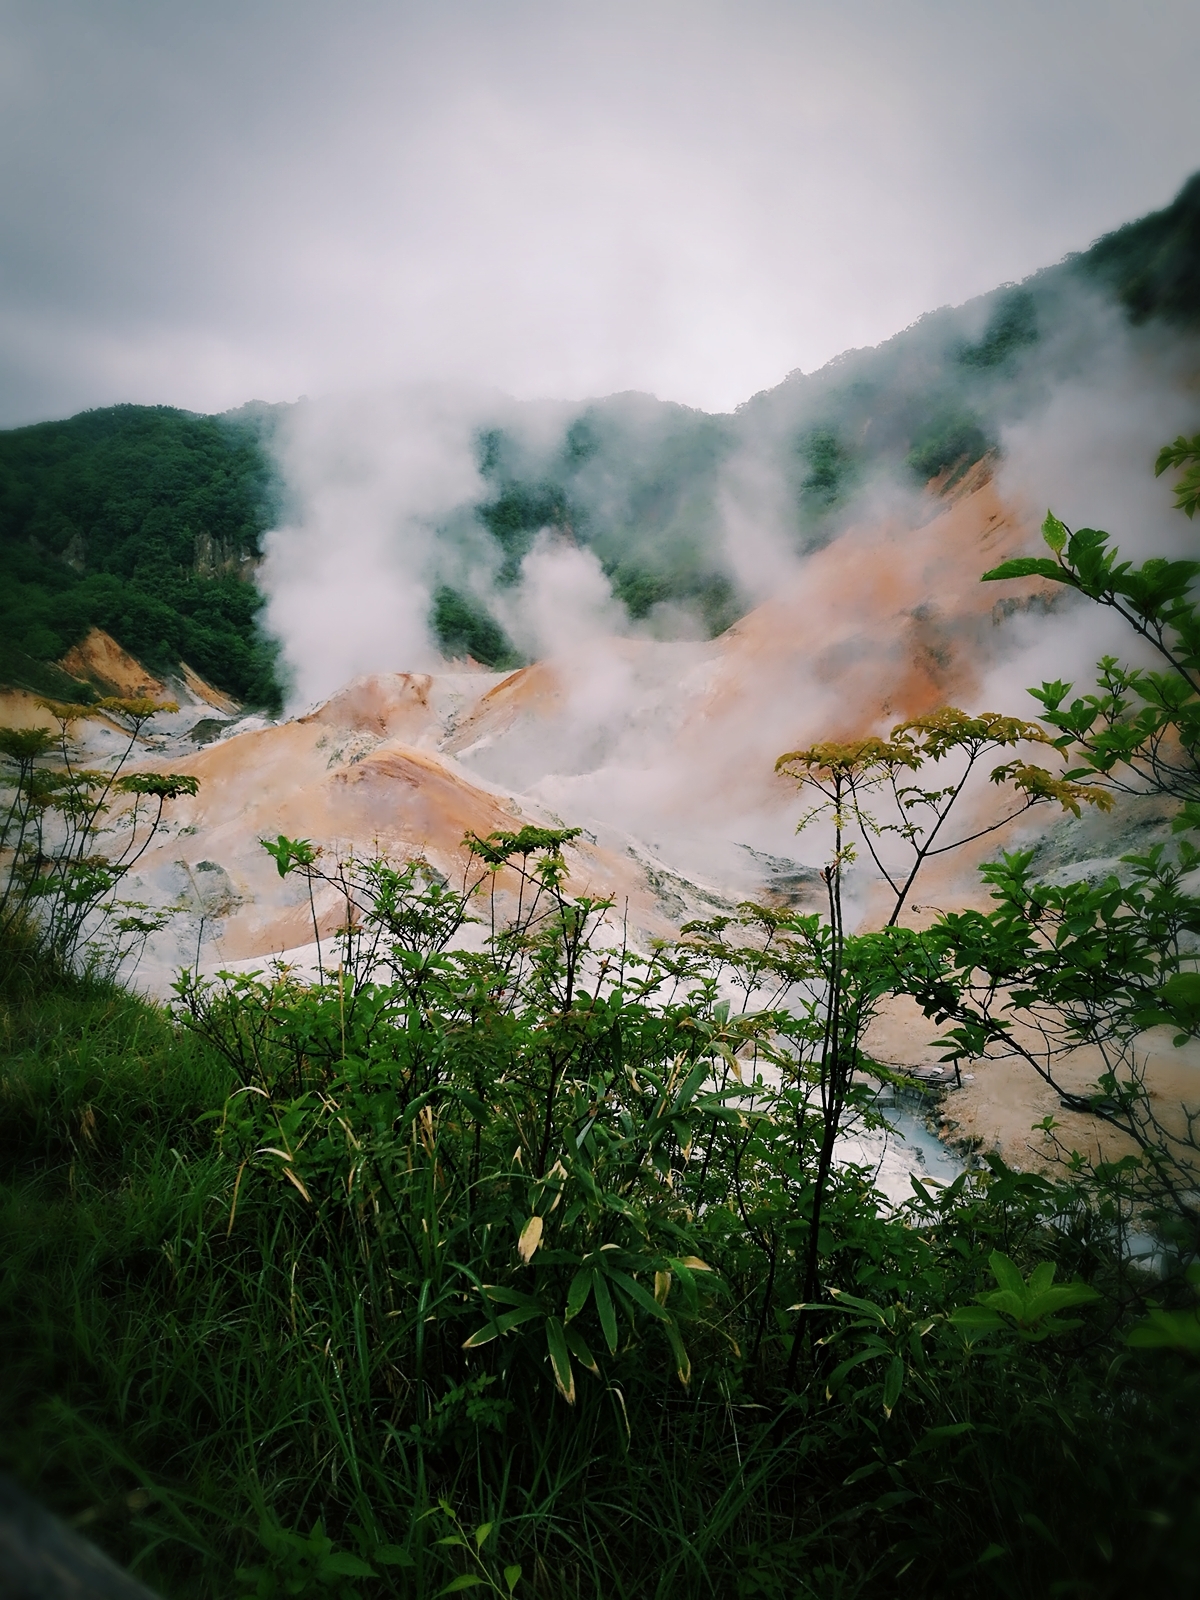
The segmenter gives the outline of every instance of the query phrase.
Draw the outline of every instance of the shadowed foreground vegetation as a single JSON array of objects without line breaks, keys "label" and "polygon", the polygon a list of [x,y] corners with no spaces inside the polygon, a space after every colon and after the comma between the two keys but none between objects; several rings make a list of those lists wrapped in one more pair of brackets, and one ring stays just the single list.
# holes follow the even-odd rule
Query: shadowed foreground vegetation
[{"label": "shadowed foreground vegetation", "polygon": [[[456,889],[423,862],[330,861],[308,840],[263,841],[281,872],[337,892],[346,910],[335,966],[180,978],[169,1010],[99,981],[96,928],[147,934],[115,898],[137,833],[110,857],[104,798],[123,781],[155,829],[181,777],[71,772],[69,731],[78,708],[60,708],[59,769],[50,736],[7,730],[6,927],[0,971],[1,1464],[168,1596],[427,1597],[467,1590],[559,1600],[939,1596],[1102,1597],[1192,1593],[1200,1566],[1200,1111],[1173,1119],[1145,1080],[1144,1030],[1168,1022],[1178,1046],[1199,1036],[1200,828],[1200,562],[1122,561],[1106,534],[1047,516],[1045,556],[1004,563],[988,579],[1043,578],[1115,611],[1156,648],[1160,672],[1101,660],[1094,696],[1057,681],[1035,691],[1041,723],[947,708],[850,744],[821,744],[780,757],[832,833],[826,915],[751,906],[683,928],[676,943],[633,953],[601,903],[567,893],[569,831],[533,828],[466,841],[470,872]],[[998,1158],[889,1210],[863,1170],[835,1160],[838,1136],[855,1121],[879,1126],[866,1025],[887,995],[915,997],[954,1062],[1017,1056],[1070,1106],[1123,1134],[1131,1154],[1106,1164],[1065,1152],[1061,1180],[1009,1170]],[[1171,798],[1175,832],[1100,881],[1039,882],[1026,850],[984,867],[993,902],[911,930],[901,919],[924,861],[956,845],[950,814],[969,780],[999,757],[1000,824],[1036,804],[1109,806],[1119,790]],[[842,917],[842,879],[857,840],[897,896],[885,926],[858,933]],[[1161,452],[1188,515],[1200,504],[1200,435]],[[1085,1042],[1104,1063],[1091,1092],[1059,1088],[1060,1062]],[[1131,1259],[1133,1230],[1157,1242],[1153,1273]],[[154,706],[113,701],[135,732]],[[1024,757],[1052,752],[1072,764],[1056,775]]]},{"label": "shadowed foreground vegetation", "polygon": [[525,939],[490,961],[439,957],[435,943],[462,906],[413,876],[374,881],[386,904],[388,984],[337,978],[307,990],[282,977],[185,987],[186,1028],[155,1005],[13,965],[2,1009],[3,1466],[166,1595],[432,1595],[473,1576],[486,1593],[558,1596],[828,1596],[912,1594],[1108,1595],[1184,1591],[1200,1565],[1200,1364],[1185,1349],[1128,1347],[1126,1333],[1161,1287],[1121,1266],[1118,1186],[1058,1185],[993,1164],[887,1218],[875,1210],[865,1174],[843,1170],[826,1201],[820,1253],[824,1309],[801,1319],[795,1379],[785,1381],[817,1137],[811,1100],[797,1084],[779,1091],[769,1120],[755,1118],[728,1065],[754,1056],[754,1030],[715,1001],[701,954],[676,959],[676,998],[650,995],[634,967],[567,995],[571,908],[543,884]]}]

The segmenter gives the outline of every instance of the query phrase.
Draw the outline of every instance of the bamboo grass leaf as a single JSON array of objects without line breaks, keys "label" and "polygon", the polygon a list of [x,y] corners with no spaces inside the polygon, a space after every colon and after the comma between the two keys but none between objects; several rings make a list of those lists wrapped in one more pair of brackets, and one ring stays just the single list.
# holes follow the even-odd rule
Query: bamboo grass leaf
[{"label": "bamboo grass leaf", "polygon": [[576,1398],[575,1381],[563,1325],[558,1317],[546,1317],[546,1336],[548,1350],[557,1388],[570,1405],[574,1405]]},{"label": "bamboo grass leaf", "polygon": [[528,1265],[540,1245],[544,1229],[544,1218],[536,1214],[529,1218],[522,1229],[518,1242],[518,1252],[524,1265]]},{"label": "bamboo grass leaf", "polygon": [[597,1269],[592,1269],[592,1282],[595,1301],[603,1333],[610,1352],[615,1356],[618,1346],[618,1327],[615,1310],[605,1275]]}]

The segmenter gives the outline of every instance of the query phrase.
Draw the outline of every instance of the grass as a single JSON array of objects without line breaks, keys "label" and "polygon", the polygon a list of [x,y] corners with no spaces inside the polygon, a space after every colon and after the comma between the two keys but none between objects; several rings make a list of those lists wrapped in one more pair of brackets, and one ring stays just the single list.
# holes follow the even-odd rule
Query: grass
[{"label": "grass", "polygon": [[[753,1304],[695,1347],[696,1379],[686,1393],[650,1343],[582,1387],[573,1410],[520,1358],[460,1381],[408,1320],[381,1313],[396,1285],[386,1254],[363,1252],[361,1237],[313,1232],[303,1200],[287,1185],[243,1184],[234,1213],[235,1166],[213,1136],[234,1077],[222,1057],[155,1007],[118,990],[22,973],[11,965],[0,1001],[0,1338],[8,1355],[0,1374],[3,1466],[168,1597],[295,1593],[433,1596],[458,1573],[506,1594],[505,1567],[521,1566],[516,1595],[640,1600],[919,1595],[1184,1593],[1198,1565],[1198,1373],[1169,1352],[1133,1357],[1102,1318],[1066,1345],[1015,1346],[984,1359],[943,1356],[926,1386],[885,1418],[874,1389],[830,1379],[846,1347],[813,1347],[797,1391],[783,1395],[777,1362],[754,1369],[728,1352],[728,1329],[753,1323]],[[969,1270],[988,1241],[1040,1226],[1016,1189],[953,1225]],[[949,1276],[953,1237],[910,1292],[962,1293]],[[469,1543],[489,1523],[473,1562],[444,1506],[460,1518]],[[311,1531],[319,1519],[334,1552],[323,1568]],[[356,1561],[377,1576],[349,1577]]]}]

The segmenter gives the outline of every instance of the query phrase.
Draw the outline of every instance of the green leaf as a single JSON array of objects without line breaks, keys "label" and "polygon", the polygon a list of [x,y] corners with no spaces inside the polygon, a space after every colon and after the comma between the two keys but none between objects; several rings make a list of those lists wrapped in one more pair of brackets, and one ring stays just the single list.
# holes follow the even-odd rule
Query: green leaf
[{"label": "green leaf", "polygon": [[993,1251],[989,1258],[989,1264],[993,1275],[1002,1290],[1017,1295],[1021,1303],[1025,1301],[1026,1287],[1019,1270],[1009,1258],[999,1251]]},{"label": "green leaf", "polygon": [[358,1557],[348,1552],[336,1553],[323,1556],[320,1563],[322,1573],[351,1577],[376,1577],[373,1568]]},{"label": "green leaf", "polygon": [[706,1060],[702,1060],[690,1072],[677,1092],[672,1109],[676,1113],[682,1112],[690,1103],[698,1091],[704,1084],[711,1073],[711,1064]]},{"label": "green leaf", "polygon": [[380,1546],[373,1551],[372,1558],[379,1565],[409,1568],[415,1566],[415,1560],[408,1551],[401,1547],[389,1544]]},{"label": "green leaf", "polygon": [[1037,1295],[1049,1289],[1055,1276],[1056,1268],[1054,1262],[1042,1262],[1035,1267],[1028,1280],[1028,1287],[1031,1295]]},{"label": "green leaf", "polygon": [[1070,1307],[1097,1302],[1101,1297],[1098,1293],[1083,1283],[1054,1286],[1037,1295],[1031,1295],[1025,1306],[1023,1319],[1027,1324],[1031,1324]]},{"label": "green leaf", "polygon": [[690,1386],[691,1374],[691,1362],[674,1318],[670,1318],[666,1325],[666,1333],[675,1358],[676,1372],[682,1385],[686,1389]]},{"label": "green leaf", "polygon": [[983,1306],[968,1306],[955,1309],[948,1320],[957,1327],[978,1332],[1000,1329],[1006,1326],[1003,1318],[995,1311]]},{"label": "green leaf", "polygon": [[856,1297],[834,1287],[830,1292],[837,1298],[839,1308],[850,1307],[882,1325],[887,1325],[888,1320],[886,1314],[882,1308],[874,1302]]},{"label": "green leaf", "polygon": [[630,1299],[661,1321],[667,1322],[671,1320],[670,1314],[656,1302],[651,1294],[628,1273],[616,1271],[611,1274],[613,1280]]},{"label": "green leaf", "polygon": [[853,1369],[868,1360],[874,1359],[880,1353],[874,1349],[862,1349],[838,1365],[830,1375],[827,1381],[827,1390],[831,1394],[836,1392],[845,1376]]},{"label": "green leaf", "polygon": [[468,1349],[478,1348],[515,1327],[545,1314],[541,1305],[534,1304],[522,1307],[499,1317],[495,1322],[476,1331],[463,1342],[462,1348]]},{"label": "green leaf", "polygon": [[575,1273],[568,1291],[564,1320],[568,1323],[582,1311],[592,1290],[592,1270],[585,1268]]},{"label": "green leaf", "polygon": [[439,1595],[447,1595],[485,1584],[484,1578],[471,1574],[464,1574],[457,1577],[439,1591]]},{"label": "green leaf", "polygon": [[567,1345],[572,1355],[576,1357],[586,1369],[596,1376],[600,1376],[600,1370],[582,1334],[576,1326],[566,1326],[564,1332]]},{"label": "green leaf", "polygon": [[1155,1309],[1126,1333],[1126,1343],[1133,1348],[1171,1348],[1200,1359],[1200,1314],[1197,1310],[1173,1311]]},{"label": "green leaf", "polygon": [[860,1482],[884,1469],[885,1462],[877,1460],[868,1463],[850,1473],[843,1481],[843,1486],[848,1487]]},{"label": "green leaf", "polygon": [[484,1292],[488,1299],[496,1303],[506,1304],[515,1307],[535,1307],[539,1304],[532,1295],[497,1285],[484,1285]]},{"label": "green leaf", "polygon": [[592,1269],[593,1293],[603,1333],[610,1352],[615,1356],[618,1346],[618,1326],[614,1307],[605,1275],[599,1269]]},{"label": "green leaf", "polygon": [[1023,1319],[1026,1308],[1025,1294],[1006,1289],[994,1291],[979,1297],[981,1305],[1018,1321]]},{"label": "green leaf", "polygon": [[521,1577],[522,1569],[519,1565],[514,1564],[504,1568],[504,1577],[507,1588],[510,1595],[512,1594]]},{"label": "green leaf", "polygon": [[576,1397],[574,1377],[562,1322],[556,1317],[546,1317],[546,1336],[548,1349],[557,1387],[569,1404],[574,1404]]},{"label": "green leaf", "polygon": [[485,1522],[477,1527],[474,1532],[474,1537],[476,1549],[481,1549],[483,1544],[492,1530],[494,1524],[490,1522]]},{"label": "green leaf", "polygon": [[1049,509],[1042,525],[1042,532],[1044,540],[1048,547],[1057,554],[1061,553],[1065,546],[1069,536],[1068,529]]},{"label": "green leaf", "polygon": [[944,1443],[974,1430],[976,1424],[969,1422],[959,1422],[928,1429],[914,1448],[911,1454],[915,1455],[930,1449],[935,1449]]},{"label": "green leaf", "polygon": [[1055,561],[1047,558],[1018,558],[1007,561],[983,574],[981,581],[999,581],[1037,576],[1078,587],[1076,580]]},{"label": "green leaf", "polygon": [[460,1089],[453,1091],[453,1098],[457,1099],[478,1121],[486,1121],[490,1115],[490,1109],[484,1101],[469,1091]]}]

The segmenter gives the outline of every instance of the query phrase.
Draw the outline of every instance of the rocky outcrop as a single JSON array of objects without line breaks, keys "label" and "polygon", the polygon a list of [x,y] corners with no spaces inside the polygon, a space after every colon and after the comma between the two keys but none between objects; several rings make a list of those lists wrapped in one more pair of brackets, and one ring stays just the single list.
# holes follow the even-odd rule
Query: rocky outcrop
[{"label": "rocky outcrop", "polygon": [[58,664],[65,671],[77,678],[90,683],[104,694],[117,697],[162,699],[167,695],[166,684],[150,673],[102,629],[92,628],[82,642],[72,647]]}]

